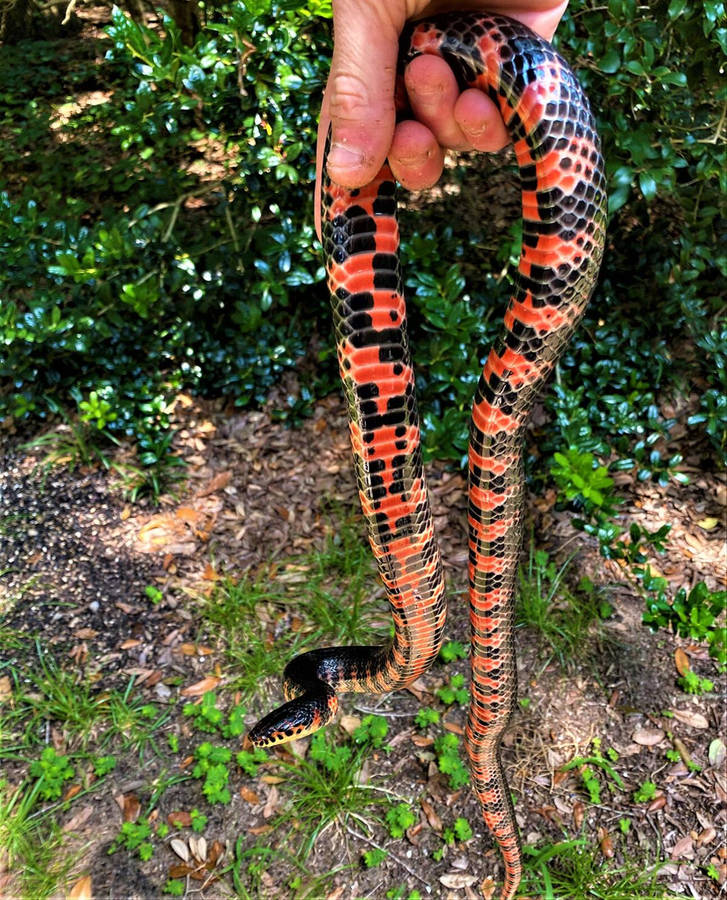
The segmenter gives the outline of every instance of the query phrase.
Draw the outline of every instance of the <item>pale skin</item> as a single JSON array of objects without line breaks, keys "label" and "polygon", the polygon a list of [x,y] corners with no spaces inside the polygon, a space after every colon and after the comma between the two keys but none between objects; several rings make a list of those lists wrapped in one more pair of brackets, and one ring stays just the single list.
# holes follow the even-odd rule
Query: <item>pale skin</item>
[{"label": "pale skin", "polygon": [[[566,8],[568,0],[432,0],[333,0],[334,48],[329,77],[323,103],[318,136],[318,168],[320,173],[324,143],[330,123],[332,127],[332,146],[327,169],[332,180],[348,188],[362,187],[374,178],[387,156],[395,178],[407,189],[419,190],[432,186],[441,176],[446,149],[496,152],[510,142],[496,105],[478,89],[460,92],[452,72],[444,61],[428,54],[415,58],[405,70],[405,84],[415,119],[395,124],[394,90],[399,36],[406,22],[444,11],[469,9],[503,13],[528,25],[536,32],[550,41]],[[316,202],[316,229],[320,238],[320,212]]]}]

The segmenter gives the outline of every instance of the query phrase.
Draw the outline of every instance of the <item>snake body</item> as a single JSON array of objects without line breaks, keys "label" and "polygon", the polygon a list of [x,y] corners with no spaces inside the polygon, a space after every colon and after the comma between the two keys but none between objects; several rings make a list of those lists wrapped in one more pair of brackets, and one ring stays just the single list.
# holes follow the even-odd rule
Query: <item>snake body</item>
[{"label": "snake body", "polygon": [[[490,351],[474,399],[469,448],[469,564],[472,680],[465,743],[484,820],[501,850],[506,867],[502,899],[514,897],[522,873],[519,840],[509,791],[500,761],[499,742],[516,700],[516,671],[513,641],[515,579],[522,534],[521,511],[524,492],[521,439],[534,400],[569,340],[592,293],[603,253],[606,211],[605,180],[597,133],[587,100],[570,68],[548,43],[521,24],[501,15],[465,13],[435,17],[408,26],[401,39],[400,72],[416,56],[427,52],[446,59],[462,88],[479,88],[497,103],[514,145],[522,187],[523,238],[518,273],[501,334]],[[294,659],[284,670],[286,703],[260,721],[249,733],[254,746],[269,746],[313,732],[331,719],[341,691],[382,692],[405,687],[428,669],[440,649],[446,612],[444,581],[423,472],[413,370],[408,346],[405,306],[398,255],[399,238],[394,180],[387,164],[372,182],[359,190],[343,189],[324,176],[322,188],[322,230],[341,376],[350,415],[350,430],[359,492],[370,542],[391,608],[395,629],[390,646],[315,649]]]}]

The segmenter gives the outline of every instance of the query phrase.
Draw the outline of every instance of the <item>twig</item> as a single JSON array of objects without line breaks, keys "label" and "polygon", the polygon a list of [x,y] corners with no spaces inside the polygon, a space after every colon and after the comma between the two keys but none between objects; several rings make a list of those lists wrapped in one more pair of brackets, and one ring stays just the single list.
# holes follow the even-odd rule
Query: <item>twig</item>
[{"label": "twig", "polygon": [[62,25],[66,25],[69,21],[78,0],[70,0],[66,9],[64,17],[61,23]]}]

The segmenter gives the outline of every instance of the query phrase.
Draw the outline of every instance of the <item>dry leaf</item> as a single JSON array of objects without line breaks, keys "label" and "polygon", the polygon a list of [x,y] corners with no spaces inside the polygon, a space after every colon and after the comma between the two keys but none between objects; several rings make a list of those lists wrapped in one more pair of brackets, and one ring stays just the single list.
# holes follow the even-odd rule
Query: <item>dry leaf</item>
[{"label": "dry leaf", "polygon": [[125,650],[134,648],[140,646],[142,642],[137,639],[127,639],[120,644],[120,649]]},{"label": "dry leaf", "polygon": [[285,777],[266,774],[262,776],[258,779],[267,784],[274,785],[285,782],[287,780]]},{"label": "dry leaf", "polygon": [[204,515],[202,512],[188,506],[180,506],[175,512],[176,517],[183,521],[193,525]]},{"label": "dry leaf", "polygon": [[721,739],[717,738],[710,743],[708,753],[709,764],[716,769],[721,769],[727,755],[727,748]]},{"label": "dry leaf", "polygon": [[708,729],[708,722],[705,716],[700,713],[689,710],[672,710],[674,717],[679,721],[691,727],[699,729]]},{"label": "dry leaf", "polygon": [[674,655],[675,659],[675,664],[677,671],[682,677],[686,677],[691,668],[688,656],[682,648],[677,648]]},{"label": "dry leaf", "polygon": [[268,798],[263,810],[263,818],[266,819],[270,818],[274,813],[279,800],[279,790],[273,785],[271,788]]},{"label": "dry leaf", "polygon": [[670,852],[670,857],[673,859],[693,859],[694,855],[693,840],[690,835],[686,835],[676,843]]},{"label": "dry leaf", "polygon": [[715,529],[719,524],[720,519],[713,517],[706,517],[698,522],[697,523],[698,526],[707,531],[711,531]]},{"label": "dry leaf", "polygon": [[207,858],[207,842],[204,836],[191,835],[189,838],[189,845],[192,853],[198,861],[204,863]]},{"label": "dry leaf", "polygon": [[443,828],[443,824],[441,819],[436,811],[430,802],[422,798],[420,804],[429,824],[434,831],[441,833]]},{"label": "dry leaf", "polygon": [[660,743],[665,738],[665,733],[659,729],[639,729],[632,734],[632,740],[636,743],[643,746],[654,746]]},{"label": "dry leaf", "polygon": [[77,810],[74,815],[63,824],[62,830],[65,832],[71,832],[79,830],[91,816],[94,810],[93,806],[89,804]]},{"label": "dry leaf", "polygon": [[63,802],[66,802],[70,800],[80,792],[82,788],[80,784],[74,784],[67,789],[63,796]]},{"label": "dry leaf", "polygon": [[202,576],[203,580],[210,581],[216,581],[220,580],[222,576],[218,574],[212,565],[208,561],[207,563]]},{"label": "dry leaf", "polygon": [[448,731],[454,733],[458,735],[464,735],[464,730],[462,726],[457,723],[448,721],[443,722],[444,729]]},{"label": "dry leaf", "polygon": [[599,826],[597,833],[599,841],[599,846],[604,857],[611,858],[615,855],[615,852],[612,840],[605,828]]},{"label": "dry leaf", "polygon": [[189,849],[185,841],[178,838],[173,838],[170,842],[171,849],[186,863],[188,863],[190,859]]},{"label": "dry leaf", "polygon": [[441,884],[448,888],[457,889],[461,889],[474,884],[477,880],[477,876],[469,874],[453,872],[440,876],[439,880]]},{"label": "dry leaf", "polygon": [[169,867],[168,873],[170,878],[183,878],[190,874],[194,871],[192,867],[186,864],[174,864]]},{"label": "dry leaf", "polygon": [[349,715],[342,715],[339,720],[339,723],[346,733],[350,735],[361,725],[361,721],[360,717]]},{"label": "dry leaf", "polygon": [[692,534],[688,532],[684,532],[683,536],[685,541],[692,547],[699,552],[704,549],[704,543],[702,539],[698,536]]},{"label": "dry leaf", "polygon": [[580,801],[575,801],[573,808],[573,819],[576,830],[580,829],[584,818],[585,808],[584,804]]},{"label": "dry leaf", "polygon": [[230,481],[232,476],[232,472],[228,470],[218,474],[211,479],[206,486],[201,489],[197,494],[198,497],[203,497],[223,489]]},{"label": "dry leaf", "polygon": [[91,639],[97,636],[98,632],[91,628],[82,628],[72,633],[74,636],[82,640]]},{"label": "dry leaf", "polygon": [[207,863],[208,868],[215,867],[224,855],[225,847],[219,840],[215,840],[208,852]]},{"label": "dry leaf", "polygon": [[90,875],[84,875],[73,885],[66,895],[66,900],[92,900],[93,896],[92,889],[92,881]]},{"label": "dry leaf", "polygon": [[5,700],[12,696],[11,682],[9,676],[2,676],[0,679],[0,702]]},{"label": "dry leaf", "polygon": [[167,819],[168,823],[173,827],[191,827],[191,816],[189,812],[183,811],[176,811],[168,814]]},{"label": "dry leaf", "polygon": [[140,814],[141,806],[139,799],[135,794],[128,794],[123,796],[121,808],[123,816],[124,822],[135,822]]},{"label": "dry leaf", "polygon": [[493,900],[497,890],[496,884],[491,876],[487,876],[480,885],[480,891],[484,900]]},{"label": "dry leaf", "polygon": [[239,792],[241,797],[248,803],[252,805],[257,805],[261,801],[257,793],[251,789],[245,786],[242,786]]},{"label": "dry leaf", "polygon": [[208,676],[200,681],[181,690],[181,694],[184,696],[200,696],[208,691],[213,690],[218,686],[222,679],[214,676]]},{"label": "dry leaf", "polygon": [[697,837],[696,842],[698,846],[703,846],[712,842],[715,838],[717,834],[716,829],[712,826],[707,826]]}]

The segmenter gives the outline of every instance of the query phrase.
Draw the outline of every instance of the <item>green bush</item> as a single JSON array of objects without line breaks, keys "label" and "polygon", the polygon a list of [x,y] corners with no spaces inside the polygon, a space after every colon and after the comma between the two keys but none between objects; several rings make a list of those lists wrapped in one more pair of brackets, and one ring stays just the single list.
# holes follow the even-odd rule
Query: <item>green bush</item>
[{"label": "green bush", "polygon": [[[319,99],[330,56],[329,2],[237,1],[217,11],[192,47],[183,46],[176,24],[166,17],[162,32],[151,31],[114,10],[104,64],[95,67],[93,55],[40,45],[30,67],[22,49],[8,48],[3,63],[14,75],[1,120],[9,134],[0,179],[0,245],[3,255],[0,320],[0,415],[45,417],[54,406],[74,410],[72,386],[83,398],[82,414],[109,432],[154,438],[169,427],[160,411],[180,388],[227,396],[239,405],[262,402],[284,369],[297,365],[326,309],[323,275],[312,230],[313,150]],[[634,0],[610,0],[606,9],[594,1],[572,5],[558,33],[559,48],[578,68],[600,122],[608,168],[612,218],[601,284],[585,321],[559,368],[556,387],[546,397],[557,427],[536,436],[545,455],[571,448],[663,481],[674,474],[680,458],[663,450],[673,422],[661,412],[662,397],[693,382],[702,396],[687,423],[704,430],[718,452],[727,453],[727,337],[719,318],[727,260],[719,232],[727,180],[723,130],[727,89],[720,80],[727,44],[723,4],[672,0],[639,7]],[[417,215],[408,215],[403,249],[426,454],[458,460],[466,454],[469,410],[474,386],[509,292],[512,275],[482,275],[471,256],[481,227],[463,218],[432,234],[419,233]],[[309,409],[316,391],[329,390],[335,371],[327,332],[310,382],[291,403],[290,416]],[[520,232],[515,224],[486,268],[496,273],[517,257]],[[68,93],[110,86],[109,99],[68,114]],[[50,123],[62,140],[44,146]],[[58,61],[66,78],[47,78]]]},{"label": "green bush", "polygon": [[[312,232],[313,149],[318,100],[329,60],[328,3],[233,2],[210,22],[191,49],[182,44],[177,26],[167,17],[162,34],[145,28],[114,10],[105,61],[98,71],[90,58],[62,56],[68,89],[111,84],[111,98],[69,116],[57,129],[62,136],[30,188],[20,176],[42,150],[43,137],[68,98],[47,74],[55,60],[51,47],[42,44],[33,67],[10,47],[4,63],[17,74],[1,120],[13,138],[3,151],[5,187],[0,194],[0,242],[5,262],[2,272],[0,414],[43,417],[56,408],[75,409],[100,429],[154,440],[169,427],[163,411],[170,395],[182,388],[227,395],[240,405],[262,402],[281,371],[299,361],[325,308],[322,272]],[[663,451],[673,421],[660,410],[662,396],[695,382],[702,396],[687,423],[703,429],[719,453],[727,453],[727,332],[719,322],[727,255],[717,242],[727,182],[723,130],[727,92],[720,79],[727,43],[723,4],[672,0],[643,7],[630,0],[610,0],[607,9],[592,2],[572,6],[558,33],[559,48],[576,64],[598,117],[608,164],[611,212],[609,251],[592,309],[559,368],[557,384],[546,397],[557,427],[537,437],[544,453],[578,451],[663,481],[674,474],[681,458]],[[427,454],[461,460],[466,452],[469,409],[475,382],[507,297],[511,276],[472,275],[469,247],[478,242],[478,223],[455,221],[434,235],[418,233],[416,216],[408,216],[403,249]],[[513,227],[489,268],[496,272],[517,256],[518,228]],[[327,348],[319,359],[320,390],[330,386],[332,352]],[[309,409],[311,394],[304,394],[292,411]]]},{"label": "green bush", "polygon": [[[47,416],[52,402],[70,409],[72,387],[97,405],[82,411],[111,433],[149,434],[148,403],[160,405],[182,387],[230,396],[236,404],[262,403],[283,369],[295,365],[304,352],[323,307],[323,295],[310,290],[323,274],[313,240],[310,187],[314,171],[313,151],[319,91],[330,49],[325,22],[277,3],[233,4],[201,34],[194,48],[184,47],[174,22],[165,18],[163,35],[135,23],[115,9],[107,32],[111,40],[100,74],[87,75],[113,84],[113,97],[70,119],[60,130],[67,142],[84,135],[75,167],[52,156],[43,165],[43,193],[18,181],[4,184],[0,175],[0,246],[5,262],[0,275],[3,304],[0,313],[0,414]],[[32,134],[48,124],[58,107],[53,94],[38,100],[36,79],[22,80],[28,62],[9,56],[5,65],[15,67],[14,112]],[[214,153],[214,177],[195,174],[201,146]],[[13,127],[18,155],[27,139],[14,118]],[[98,164],[99,142],[107,152],[105,164]]]}]

